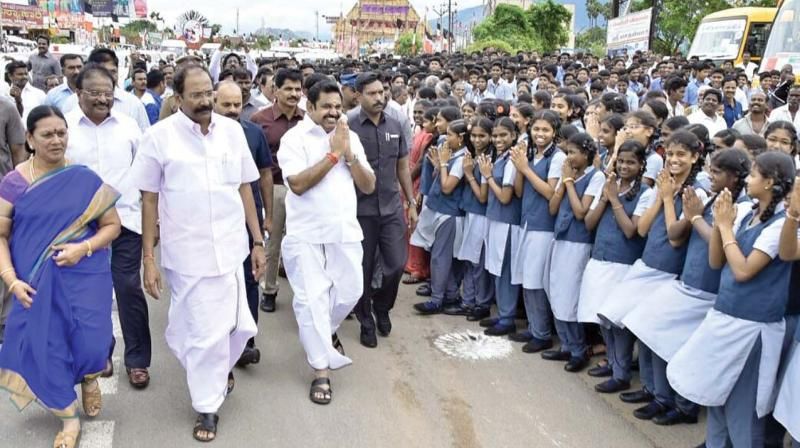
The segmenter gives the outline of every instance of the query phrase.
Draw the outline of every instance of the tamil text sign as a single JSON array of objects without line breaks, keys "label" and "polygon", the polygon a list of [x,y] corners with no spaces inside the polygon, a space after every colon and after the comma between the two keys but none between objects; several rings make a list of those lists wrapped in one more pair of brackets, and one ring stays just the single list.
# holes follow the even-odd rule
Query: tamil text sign
[{"label": "tamil text sign", "polygon": [[16,4],[2,3],[2,24],[6,26],[36,28],[42,28],[44,21],[44,10],[38,6],[20,5]]},{"label": "tamil text sign", "polygon": [[652,7],[642,11],[625,15],[621,17],[609,20],[607,27],[607,48],[609,53],[615,53],[626,49],[630,52],[638,50],[649,50],[649,45],[652,16]]}]

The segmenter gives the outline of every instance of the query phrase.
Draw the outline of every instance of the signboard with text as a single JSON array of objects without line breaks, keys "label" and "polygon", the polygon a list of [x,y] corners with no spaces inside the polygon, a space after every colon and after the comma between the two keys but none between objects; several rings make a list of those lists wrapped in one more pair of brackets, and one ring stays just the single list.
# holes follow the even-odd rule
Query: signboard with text
[{"label": "signboard with text", "polygon": [[20,5],[16,4],[2,3],[2,26],[34,28],[43,28],[44,20],[44,10],[38,6]]},{"label": "signboard with text", "polygon": [[630,54],[637,50],[648,50],[650,43],[650,33],[652,21],[652,7],[648,9],[609,20],[607,26],[607,50],[610,55],[616,55],[626,48]]}]

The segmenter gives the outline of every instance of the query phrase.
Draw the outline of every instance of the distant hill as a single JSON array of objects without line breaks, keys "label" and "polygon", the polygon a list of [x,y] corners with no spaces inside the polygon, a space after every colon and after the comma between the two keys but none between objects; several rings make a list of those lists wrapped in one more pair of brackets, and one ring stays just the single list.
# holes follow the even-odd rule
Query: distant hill
[{"label": "distant hill", "polygon": [[[281,37],[287,40],[300,39],[312,40],[315,36],[314,33],[305,31],[295,31],[288,29],[283,29],[267,27],[256,29],[252,34],[259,36],[270,36],[278,38]],[[320,38],[323,39],[330,38],[330,32],[326,30],[327,32],[323,33],[321,28]]]}]

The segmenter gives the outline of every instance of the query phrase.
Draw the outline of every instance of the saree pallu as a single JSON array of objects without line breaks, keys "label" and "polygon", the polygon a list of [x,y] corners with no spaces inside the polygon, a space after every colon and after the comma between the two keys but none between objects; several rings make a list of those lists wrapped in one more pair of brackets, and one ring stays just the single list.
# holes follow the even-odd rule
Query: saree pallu
[{"label": "saree pallu", "polygon": [[61,417],[75,417],[77,398],[74,387],[83,380],[97,375],[105,368],[112,338],[111,308],[112,304],[112,282],[109,249],[99,249],[90,257],[85,257],[72,267],[60,267],[55,264],[53,245],[65,243],[78,243],[93,236],[97,230],[96,220],[115,204],[120,195],[87,167],[75,165],[54,171],[32,183],[14,202],[12,231],[9,240],[12,261],[19,278],[29,284],[36,290],[31,308],[25,309],[14,297],[5,332],[5,342],[0,351],[0,387],[9,391],[13,402],[20,411],[36,400]]},{"label": "saree pallu", "polygon": [[[430,276],[430,254],[421,248],[410,244],[409,242],[412,232],[408,228],[405,236],[408,249],[408,256],[405,268],[405,272],[420,279],[428,279]],[[424,155],[424,150],[430,143],[434,136],[423,131],[415,135],[409,157],[409,169],[413,171],[417,164],[422,162]],[[413,181],[413,191],[415,196],[419,194],[421,176]],[[404,203],[407,207],[408,198],[405,198]],[[407,212],[405,215],[407,221]],[[418,207],[418,214],[420,210]]]}]

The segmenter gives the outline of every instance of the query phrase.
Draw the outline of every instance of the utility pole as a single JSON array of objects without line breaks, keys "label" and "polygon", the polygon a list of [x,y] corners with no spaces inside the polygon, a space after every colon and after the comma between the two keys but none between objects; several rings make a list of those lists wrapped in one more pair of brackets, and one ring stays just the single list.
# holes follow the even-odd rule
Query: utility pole
[{"label": "utility pole", "polygon": [[448,43],[448,53],[452,53],[453,30],[453,23],[452,4],[452,0],[448,0],[448,30],[449,34]]},{"label": "utility pole", "polygon": [[237,8],[236,11],[236,32],[237,34],[241,34],[241,31],[239,27],[239,8]]},{"label": "utility pole", "polygon": [[315,9],[316,30],[316,41],[319,41],[319,11]]}]

